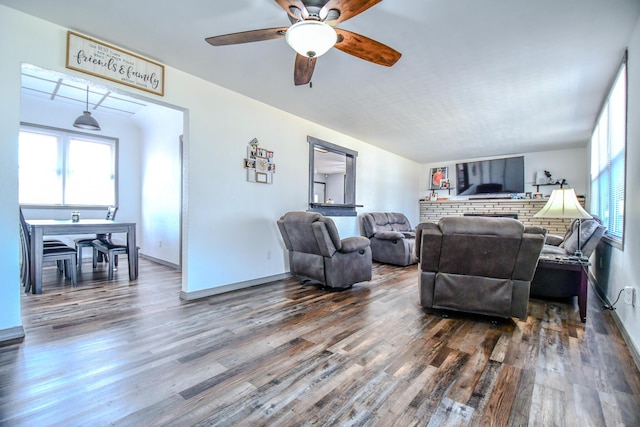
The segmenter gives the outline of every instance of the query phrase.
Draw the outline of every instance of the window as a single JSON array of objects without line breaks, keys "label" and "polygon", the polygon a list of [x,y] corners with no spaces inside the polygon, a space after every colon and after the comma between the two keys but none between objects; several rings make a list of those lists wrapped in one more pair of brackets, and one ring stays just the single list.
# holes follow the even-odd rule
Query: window
[{"label": "window", "polygon": [[97,206],[101,207],[116,205],[116,158],[117,140],[112,138],[96,137],[70,131],[27,125],[22,125],[19,136],[19,204],[24,205],[49,206]]},{"label": "window", "polygon": [[318,212],[328,216],[356,216],[355,192],[356,182],[356,162],[357,152],[331,143],[308,136],[309,148],[309,211]]},{"label": "window", "polygon": [[613,243],[621,246],[623,242],[624,225],[626,146],[627,77],[626,54],[617,74],[609,95],[602,109],[591,138],[591,213],[600,217],[607,228],[607,238]]}]

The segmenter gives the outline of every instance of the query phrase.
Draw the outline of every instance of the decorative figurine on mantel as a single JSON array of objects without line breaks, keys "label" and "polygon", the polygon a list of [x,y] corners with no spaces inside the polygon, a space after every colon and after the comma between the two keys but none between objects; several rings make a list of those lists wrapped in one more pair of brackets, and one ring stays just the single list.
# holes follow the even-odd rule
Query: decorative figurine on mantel
[{"label": "decorative figurine on mantel", "polygon": [[553,178],[551,172],[547,170],[543,171],[538,171],[536,174],[536,180],[534,185],[560,185],[562,189],[562,187],[567,184],[566,179],[562,178]]}]

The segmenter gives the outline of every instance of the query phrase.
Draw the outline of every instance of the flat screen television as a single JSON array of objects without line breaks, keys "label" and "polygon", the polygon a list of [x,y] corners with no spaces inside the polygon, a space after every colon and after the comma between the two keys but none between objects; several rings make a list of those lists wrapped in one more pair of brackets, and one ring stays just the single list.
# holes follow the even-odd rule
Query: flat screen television
[{"label": "flat screen television", "polygon": [[496,194],[511,194],[524,192],[524,156],[516,157],[496,159],[459,163],[456,164],[456,189],[458,195],[473,196],[478,196]]}]

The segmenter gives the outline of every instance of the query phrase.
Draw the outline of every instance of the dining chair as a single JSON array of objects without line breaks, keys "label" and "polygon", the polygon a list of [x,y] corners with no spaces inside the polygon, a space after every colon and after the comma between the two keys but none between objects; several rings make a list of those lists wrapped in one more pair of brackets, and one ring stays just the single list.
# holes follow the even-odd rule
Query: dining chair
[{"label": "dining chair", "polygon": [[[43,247],[47,248],[50,247],[67,247],[67,244],[61,240],[57,239],[46,239],[46,237],[43,241]],[[57,262],[58,269],[60,272],[64,272],[64,266],[63,261],[59,260]],[[21,207],[19,207],[21,221],[24,221],[24,215]]]},{"label": "dining chair", "polygon": [[[43,261],[51,261],[64,262],[64,271],[65,277],[70,278],[73,286],[77,286],[76,257],[76,249],[65,245],[51,245],[43,247]],[[23,215],[22,210],[20,211],[21,264],[21,278],[26,294],[31,290],[30,262],[31,248],[31,244],[29,227]],[[59,269],[62,264],[58,263]]]},{"label": "dining chair", "polygon": [[[74,240],[77,254],[77,266],[80,271],[82,268],[82,252],[83,248],[90,248],[94,246],[92,242],[96,239],[110,238],[110,235],[102,234],[97,234],[99,235],[78,238]],[[110,206],[107,210],[106,220],[114,220],[117,212],[118,207]]]},{"label": "dining chair", "polygon": [[114,274],[114,269],[118,264],[118,255],[123,255],[134,256],[134,263],[136,272],[135,274],[137,277],[138,263],[138,255],[139,247],[136,247],[134,254],[130,254],[128,250],[127,244],[112,241],[111,239],[96,239],[92,242],[93,246],[93,269],[97,267],[98,258],[100,254],[103,254],[108,261],[108,280],[113,280]]}]

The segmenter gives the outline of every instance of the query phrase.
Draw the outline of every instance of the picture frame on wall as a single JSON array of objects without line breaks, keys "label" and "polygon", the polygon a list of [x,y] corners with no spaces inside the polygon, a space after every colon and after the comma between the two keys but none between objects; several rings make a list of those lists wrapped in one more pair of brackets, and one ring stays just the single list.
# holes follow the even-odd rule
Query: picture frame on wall
[{"label": "picture frame on wall", "polygon": [[256,178],[256,182],[259,183],[269,183],[268,176],[268,174],[259,172],[256,172],[255,176]]},{"label": "picture frame on wall", "polygon": [[273,176],[276,172],[275,155],[273,151],[259,146],[257,138],[253,138],[248,144],[247,149],[247,157],[243,161],[244,168],[247,169],[247,182],[257,183],[272,184],[273,182]]},{"label": "picture frame on wall", "polygon": [[430,169],[430,188],[433,189],[449,188],[447,187],[442,187],[442,183],[446,180],[448,186],[448,167],[436,167]]}]

